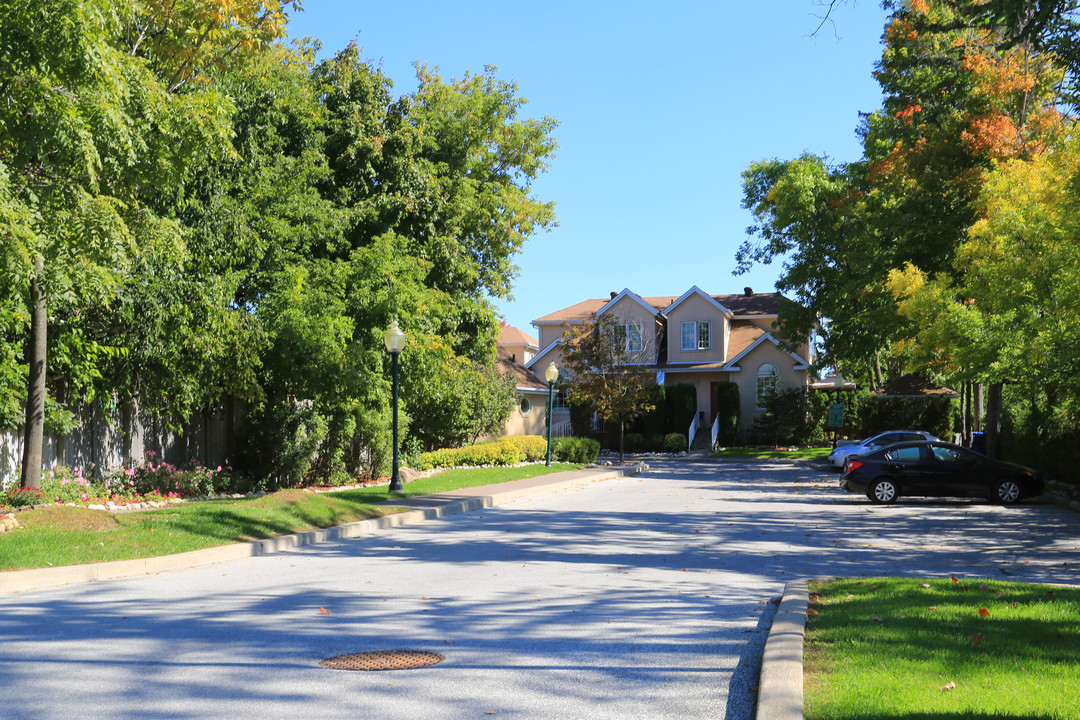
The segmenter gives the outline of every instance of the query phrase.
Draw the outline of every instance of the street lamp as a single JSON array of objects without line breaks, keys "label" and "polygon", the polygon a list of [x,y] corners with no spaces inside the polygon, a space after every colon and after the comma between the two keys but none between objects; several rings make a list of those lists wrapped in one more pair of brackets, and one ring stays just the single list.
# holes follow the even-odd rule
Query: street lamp
[{"label": "street lamp", "polygon": [[549,392],[547,414],[548,435],[547,442],[547,456],[546,465],[551,466],[552,431],[553,393],[553,386],[559,376],[559,371],[552,360],[545,372],[545,378],[549,385]]},{"label": "street lamp", "polygon": [[398,378],[399,374],[398,365],[398,357],[405,344],[406,337],[395,319],[384,335],[384,343],[387,350],[392,356],[393,430],[393,467],[389,490],[390,494],[404,494],[399,472],[398,406]]}]

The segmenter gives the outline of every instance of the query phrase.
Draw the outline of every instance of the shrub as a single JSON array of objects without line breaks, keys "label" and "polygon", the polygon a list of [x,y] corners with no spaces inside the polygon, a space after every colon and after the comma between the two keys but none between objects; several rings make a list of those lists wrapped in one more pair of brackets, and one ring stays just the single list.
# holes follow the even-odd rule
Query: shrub
[{"label": "shrub", "polygon": [[552,454],[553,460],[579,464],[594,464],[598,457],[600,449],[600,443],[592,438],[582,437],[564,437],[560,438],[553,438],[552,445]]},{"label": "shrub", "polygon": [[[628,432],[624,434],[623,441],[625,452],[642,452],[645,448],[645,437],[639,433]],[[617,434],[615,437],[617,443]]]},{"label": "shrub", "polygon": [[686,451],[688,446],[687,436],[682,433],[670,433],[663,438],[663,449],[667,452],[677,452]]},{"label": "shrub", "polygon": [[738,429],[740,414],[740,396],[738,384],[732,382],[718,383],[716,390],[717,394],[718,430],[717,442],[723,446],[730,446],[738,443]]},{"label": "shrub", "polygon": [[523,437],[504,437],[497,440],[476,444],[460,448],[451,448],[422,453],[419,458],[419,470],[464,466],[515,465],[527,460],[538,461],[546,458],[546,439],[540,436],[525,436]]}]

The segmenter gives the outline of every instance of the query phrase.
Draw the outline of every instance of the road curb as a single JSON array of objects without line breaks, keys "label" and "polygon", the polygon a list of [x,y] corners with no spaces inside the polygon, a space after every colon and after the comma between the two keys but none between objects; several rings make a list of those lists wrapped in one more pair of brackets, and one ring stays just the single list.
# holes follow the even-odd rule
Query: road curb
[{"label": "road curb", "polygon": [[17,593],[67,585],[133,577],[276,553],[308,545],[368,535],[383,529],[421,522],[498,505],[534,495],[636,474],[645,468],[639,465],[622,468],[598,468],[560,473],[501,484],[468,488],[452,493],[405,499],[393,504],[399,507],[409,507],[411,501],[423,501],[430,507],[415,507],[404,512],[327,528],[244,543],[226,545],[183,553],[148,558],[59,567],[0,572],[0,593]]},{"label": "road curb", "polygon": [[756,714],[757,720],[803,720],[803,649],[808,603],[808,583],[804,578],[788,582],[765,644],[760,674]]}]

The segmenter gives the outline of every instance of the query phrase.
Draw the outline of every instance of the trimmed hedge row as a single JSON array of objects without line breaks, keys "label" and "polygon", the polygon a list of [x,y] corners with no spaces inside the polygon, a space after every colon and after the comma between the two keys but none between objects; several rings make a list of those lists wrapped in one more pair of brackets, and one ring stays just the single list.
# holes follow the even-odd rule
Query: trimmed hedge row
[{"label": "trimmed hedge row", "polygon": [[[503,437],[496,440],[459,448],[451,448],[421,453],[418,470],[467,466],[510,466],[525,462],[538,462],[546,459],[547,441],[542,435]],[[552,442],[552,458],[557,461],[584,464],[596,463],[600,448],[599,442],[588,438],[554,438]]]}]

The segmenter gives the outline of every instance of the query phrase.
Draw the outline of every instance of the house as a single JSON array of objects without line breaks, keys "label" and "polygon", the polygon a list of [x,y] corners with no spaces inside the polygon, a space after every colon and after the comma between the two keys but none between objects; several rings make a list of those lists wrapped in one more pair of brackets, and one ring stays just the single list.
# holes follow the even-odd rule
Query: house
[{"label": "house", "polygon": [[525,363],[527,369],[542,373],[551,361],[561,368],[563,335],[571,327],[609,312],[623,328],[629,349],[641,353],[641,361],[656,370],[657,383],[691,383],[697,387],[697,417],[688,435],[711,426],[717,415],[717,384],[734,381],[740,389],[740,429],[745,435],[760,412],[764,396],[772,389],[807,386],[813,361],[811,339],[794,353],[782,349],[772,333],[782,298],[778,293],[755,293],[747,287],[742,294],[712,295],[695,286],[678,296],[642,297],[627,288],[606,298],[586,300],[532,321],[539,333],[539,351]]},{"label": "house", "polygon": [[[546,417],[549,387],[543,376],[546,365],[538,368],[533,372],[527,366],[534,358],[538,350],[538,341],[519,329],[503,323],[497,342],[497,362],[501,370],[511,373],[515,378],[516,405],[504,425],[501,435],[547,435]],[[561,394],[556,393],[553,398],[553,417],[555,429],[569,424],[569,408]]]}]

